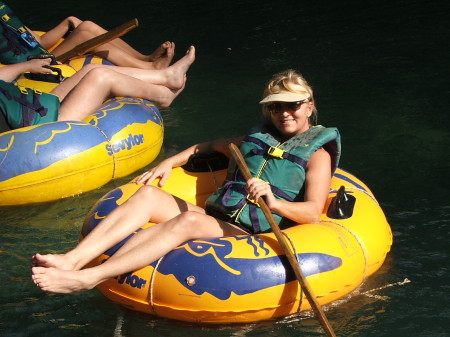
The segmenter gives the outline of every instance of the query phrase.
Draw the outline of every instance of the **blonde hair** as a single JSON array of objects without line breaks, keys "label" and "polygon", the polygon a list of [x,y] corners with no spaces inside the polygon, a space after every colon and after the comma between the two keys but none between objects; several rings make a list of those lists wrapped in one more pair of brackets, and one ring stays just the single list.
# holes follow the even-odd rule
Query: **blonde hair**
[{"label": "blonde hair", "polygon": [[[263,98],[267,97],[268,95],[275,94],[285,91],[296,93],[305,93],[305,89],[309,96],[309,101],[314,102],[312,114],[309,118],[310,124],[315,125],[317,122],[318,113],[316,107],[313,95],[313,91],[312,88],[301,74],[291,68],[282,72],[275,74],[272,78],[267,84],[264,90],[263,94]],[[267,108],[265,103],[263,106],[263,113],[265,117],[270,117],[270,114]],[[300,85],[301,87],[297,86]]]}]

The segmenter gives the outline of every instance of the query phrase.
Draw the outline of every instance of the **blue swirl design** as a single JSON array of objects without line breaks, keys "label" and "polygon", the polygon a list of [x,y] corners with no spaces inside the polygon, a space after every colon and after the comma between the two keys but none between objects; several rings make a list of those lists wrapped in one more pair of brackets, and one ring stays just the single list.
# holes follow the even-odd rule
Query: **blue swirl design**
[{"label": "blue swirl design", "polygon": [[40,170],[68,157],[80,153],[98,145],[106,141],[104,136],[89,124],[82,122],[57,122],[53,123],[39,125],[30,129],[25,132],[19,130],[12,132],[0,135],[0,181],[5,181],[13,177],[30,172]]}]

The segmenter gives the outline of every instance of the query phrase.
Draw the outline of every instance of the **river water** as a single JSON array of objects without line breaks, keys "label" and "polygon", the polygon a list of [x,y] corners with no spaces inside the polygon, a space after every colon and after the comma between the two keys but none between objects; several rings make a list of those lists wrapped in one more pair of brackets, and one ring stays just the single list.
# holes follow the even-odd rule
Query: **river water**
[{"label": "river water", "polygon": [[[47,30],[68,14],[92,20],[107,28],[112,28],[134,17],[140,19],[140,26],[124,36],[128,42],[143,52],[151,52],[161,41],[176,41],[176,59],[192,44],[197,47],[197,60],[190,70],[186,89],[163,114],[165,122],[165,143],[158,160],[191,144],[220,136],[235,136],[243,133],[260,116],[258,103],[265,83],[273,73],[289,68],[299,69],[314,87],[322,125],[339,127],[342,135],[343,155],[340,166],[358,176],[372,189],[385,212],[394,234],[394,244],[383,267],[363,284],[358,294],[327,307],[326,314],[338,336],[450,336],[448,241],[450,224],[449,179],[449,143],[450,68],[448,52],[450,28],[449,1],[399,0],[348,1],[258,0],[214,1],[107,0],[49,1],[10,0],[9,4],[32,29]],[[34,252],[63,252],[77,242],[83,220],[90,207],[105,193],[131,179],[139,172],[94,191],[55,202],[36,205],[0,208],[0,336],[177,336],[181,335],[212,336],[322,336],[321,328],[314,317],[303,316],[251,324],[213,326],[175,322],[129,311],[113,304],[95,290],[75,297],[43,294],[30,280],[29,259]]]}]

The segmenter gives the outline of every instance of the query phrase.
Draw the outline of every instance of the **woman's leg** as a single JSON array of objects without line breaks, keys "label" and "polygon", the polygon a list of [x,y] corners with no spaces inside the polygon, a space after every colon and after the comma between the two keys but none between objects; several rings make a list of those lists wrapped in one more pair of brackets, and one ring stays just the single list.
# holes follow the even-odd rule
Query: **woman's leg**
[{"label": "woman's leg", "polygon": [[101,105],[106,98],[117,96],[127,96],[138,97],[151,100],[161,107],[166,107],[170,105],[175,98],[184,88],[186,72],[195,59],[195,50],[192,46],[187,55],[170,67],[162,70],[147,71],[143,70],[127,68],[102,66],[100,67],[95,67],[86,73],[76,74],[62,83],[51,92],[58,96],[62,102],[60,110],[59,120],[81,120],[94,111],[97,107]]},{"label": "woman's leg", "polygon": [[[134,67],[144,69],[159,69],[167,67],[170,64],[171,58],[167,51],[172,42],[166,42],[161,45],[150,55],[144,55],[133,48],[124,41],[120,39],[115,39],[94,49],[92,53],[101,57],[107,59],[117,65],[122,66]],[[63,42],[52,51],[55,56],[61,55],[88,40],[107,32],[103,28],[90,21],[84,21],[73,30]]]},{"label": "woman's leg", "polygon": [[52,47],[57,43],[69,32],[73,30],[83,22],[74,16],[70,16],[63,20],[58,25],[46,32],[42,35],[39,35],[27,28],[30,32],[35,38],[44,48],[48,50]]},{"label": "woman's leg", "polygon": [[248,234],[240,229],[200,212],[190,211],[179,214],[170,220],[139,232],[134,236],[106,262],[95,267],[77,271],[70,271],[54,268],[32,267],[33,280],[43,291],[58,293],[74,293],[91,289],[100,283],[116,276],[142,268],[160,258],[179,245],[189,240],[234,235]]},{"label": "woman's leg", "polygon": [[[60,97],[61,102],[73,88],[92,70],[96,68],[103,68],[116,71],[117,72],[140,79],[150,84],[158,84],[166,86],[172,89],[180,89],[180,73],[184,75],[188,68],[195,58],[195,49],[192,54],[189,49],[188,51],[189,57],[184,57],[170,67],[158,70],[149,70],[137,68],[115,66],[100,64],[89,64],[83,67],[71,77],[67,78],[51,92]],[[171,46],[171,53],[173,54],[173,50]]]},{"label": "woman's leg", "polygon": [[[109,42],[117,48],[121,49],[125,52],[140,60],[149,62],[150,61],[154,61],[162,56],[168,47],[167,43],[171,43],[167,41],[159,47],[150,55],[145,55],[136,50],[123,40],[118,38]],[[103,34],[107,32],[106,30],[95,23],[91,21],[83,21],[78,29],[78,30],[82,30],[87,31],[93,36],[98,36]]]},{"label": "woman's leg", "polygon": [[110,213],[107,217],[100,222],[95,229],[80,242],[74,249],[63,255],[52,255],[54,254],[42,255],[36,254],[32,259],[32,266],[54,267],[67,270],[78,270],[105,251],[119,242],[145,224],[150,221],[157,223],[167,221],[183,212],[191,210],[199,212],[203,211],[200,207],[193,205],[171,195],[153,186],[142,186],[130,199]]}]

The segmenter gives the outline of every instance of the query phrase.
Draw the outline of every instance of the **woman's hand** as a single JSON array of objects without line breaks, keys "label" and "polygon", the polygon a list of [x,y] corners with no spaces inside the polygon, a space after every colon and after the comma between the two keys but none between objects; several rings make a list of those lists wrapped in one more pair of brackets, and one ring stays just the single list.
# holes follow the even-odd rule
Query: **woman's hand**
[{"label": "woman's hand", "polygon": [[52,69],[46,68],[50,65],[51,61],[51,58],[46,58],[44,59],[32,59],[28,61],[26,61],[27,65],[28,71],[34,73],[52,73]]},{"label": "woman's hand", "polygon": [[276,199],[271,190],[269,183],[257,178],[252,178],[247,181],[246,190],[249,194],[249,198],[258,203],[259,197],[264,197],[264,200],[270,209],[274,208],[276,203],[277,203],[278,199]]},{"label": "woman's hand", "polygon": [[159,188],[163,186],[170,175],[173,167],[170,161],[166,159],[156,166],[148,171],[139,176],[135,183],[150,185],[154,179],[160,178],[158,184]]}]

